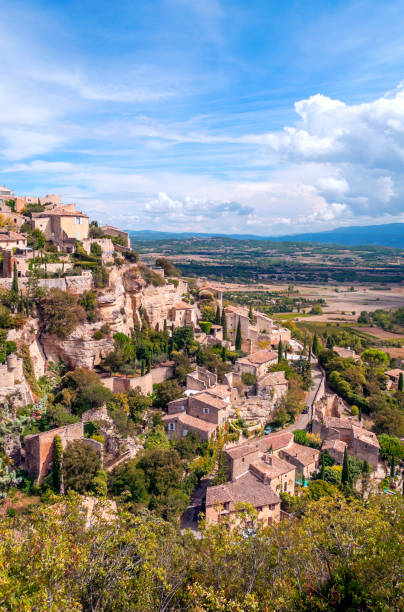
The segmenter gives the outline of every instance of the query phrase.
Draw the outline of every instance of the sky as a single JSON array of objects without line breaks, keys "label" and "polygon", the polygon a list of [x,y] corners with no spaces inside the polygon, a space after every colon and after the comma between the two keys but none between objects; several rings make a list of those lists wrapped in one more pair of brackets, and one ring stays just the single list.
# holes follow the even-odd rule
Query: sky
[{"label": "sky", "polygon": [[404,2],[400,1],[298,0],[85,0],[0,1],[0,182],[21,195],[61,194],[65,202],[74,202],[92,218],[127,229],[244,234],[270,236],[356,225],[404,221]]}]

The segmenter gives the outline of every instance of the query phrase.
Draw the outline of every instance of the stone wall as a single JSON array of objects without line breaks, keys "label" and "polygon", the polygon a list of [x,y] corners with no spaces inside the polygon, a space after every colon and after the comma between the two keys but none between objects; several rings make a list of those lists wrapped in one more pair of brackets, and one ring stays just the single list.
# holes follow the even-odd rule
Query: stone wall
[{"label": "stone wall", "polygon": [[[49,289],[56,288],[75,294],[80,294],[93,288],[92,274],[84,274],[81,276],[70,276],[62,278],[44,279],[39,279],[39,286]],[[0,288],[11,290],[12,286],[12,278],[0,278]],[[24,290],[28,282],[27,278],[21,277],[18,281],[20,290]]]},{"label": "stone wall", "polygon": [[140,387],[141,392],[146,395],[153,392],[153,386],[173,377],[174,371],[174,367],[170,365],[153,368],[150,373],[144,375],[139,377],[123,377],[125,376],[108,377],[102,378],[102,381],[105,386],[115,393],[122,392],[126,392],[137,387]]},{"label": "stone wall", "polygon": [[25,452],[25,468],[31,476],[40,483],[49,471],[51,467],[53,458],[53,445],[55,436],[58,435],[61,439],[63,449],[71,441],[83,438],[84,433],[82,421],[74,424],[58,428],[42,433],[25,436],[24,440]]}]

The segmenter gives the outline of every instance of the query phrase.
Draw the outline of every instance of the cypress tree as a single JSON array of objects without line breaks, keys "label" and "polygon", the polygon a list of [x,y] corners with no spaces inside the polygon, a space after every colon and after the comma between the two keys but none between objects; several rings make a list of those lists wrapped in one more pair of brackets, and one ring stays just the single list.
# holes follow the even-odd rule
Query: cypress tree
[{"label": "cypress tree", "polygon": [[166,332],[167,330],[167,321],[168,320],[164,319],[163,327],[163,331]]},{"label": "cypress tree", "polygon": [[248,314],[249,320],[252,324],[253,320],[253,312],[251,304],[249,307],[249,312]]},{"label": "cypress tree", "polygon": [[343,464],[342,470],[341,479],[342,484],[347,485],[349,481],[349,475],[350,477],[349,471],[348,454],[347,449],[345,446]]},{"label": "cypress tree", "polygon": [[331,336],[329,336],[327,337],[327,341],[326,345],[327,349],[332,349],[334,345],[333,341]]},{"label": "cypress tree", "polygon": [[241,324],[240,319],[239,317],[236,335],[235,346],[236,350],[239,351],[241,350],[242,341],[241,330]]},{"label": "cypress tree", "polygon": [[200,347],[198,347],[198,349],[196,353],[196,361],[197,365],[202,366],[204,365],[204,361],[203,354]]},{"label": "cypress tree", "polygon": [[394,455],[392,455],[391,460],[391,466],[390,473],[390,477],[393,478],[395,477],[395,459]]},{"label": "cypress tree", "polygon": [[283,351],[282,340],[279,340],[278,347],[278,362],[282,361],[283,357]]},{"label": "cypress tree", "polygon": [[215,320],[215,324],[220,325],[221,323],[221,319],[220,308],[218,304],[216,311]]},{"label": "cypress tree", "polygon": [[13,271],[13,272],[12,291],[18,294],[18,275],[16,262],[14,262]]},{"label": "cypress tree", "polygon": [[227,322],[224,308],[223,307],[221,318],[221,324],[223,332],[223,339],[226,340],[227,340]]},{"label": "cypress tree", "polygon": [[403,392],[404,386],[404,381],[403,374],[401,371],[399,375],[398,386],[398,390],[401,392]]},{"label": "cypress tree", "polygon": [[317,355],[319,351],[318,342],[318,338],[316,333],[315,333],[313,338],[312,349],[312,353],[317,356]]},{"label": "cypress tree", "polygon": [[223,362],[226,362],[227,357],[226,354],[226,347],[224,346],[222,346],[221,354],[221,358]]},{"label": "cypress tree", "polygon": [[147,360],[147,372],[148,374],[151,370],[151,353],[148,353]]},{"label": "cypress tree", "polygon": [[141,376],[144,376],[145,372],[145,361],[143,358],[141,361]]},{"label": "cypress tree", "polygon": [[56,493],[61,493],[62,483],[62,463],[63,449],[61,440],[60,436],[56,435],[53,442],[53,451],[52,472],[52,476],[53,486]]}]

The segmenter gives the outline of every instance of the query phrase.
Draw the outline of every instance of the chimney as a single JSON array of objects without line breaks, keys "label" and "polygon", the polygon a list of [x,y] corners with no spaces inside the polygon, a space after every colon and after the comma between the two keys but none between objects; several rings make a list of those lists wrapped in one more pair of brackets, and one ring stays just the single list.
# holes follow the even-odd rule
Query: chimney
[{"label": "chimney", "polygon": [[270,453],[266,453],[263,458],[266,464],[273,466],[272,465],[272,455]]}]

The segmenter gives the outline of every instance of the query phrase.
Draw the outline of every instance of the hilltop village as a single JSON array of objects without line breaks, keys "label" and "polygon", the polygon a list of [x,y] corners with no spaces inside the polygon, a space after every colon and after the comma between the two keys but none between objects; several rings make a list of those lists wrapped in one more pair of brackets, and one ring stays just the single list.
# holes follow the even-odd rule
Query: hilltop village
[{"label": "hilltop village", "polygon": [[228,521],[234,527],[247,503],[263,526],[293,515],[299,500],[321,483],[333,487],[345,485],[366,496],[382,487],[401,490],[400,452],[385,449],[399,438],[385,434],[381,439],[365,424],[363,412],[327,379],[330,361],[339,359],[353,371],[355,364],[378,368],[377,375],[386,379],[386,393],[403,393],[403,371],[389,361],[345,347],[322,345],[318,337],[303,338],[258,310],[224,302],[220,283],[209,284],[203,279],[184,279],[171,262],[162,257],[147,267],[132,248],[128,233],[110,225],[100,225],[70,203],[63,203],[57,194],[22,198],[3,186],[0,190],[0,307],[1,497],[0,513],[14,510],[25,499],[46,499],[73,490],[89,499],[105,497],[115,509],[123,494],[129,498],[134,513],[145,507],[196,531],[203,517],[209,523]]}]

